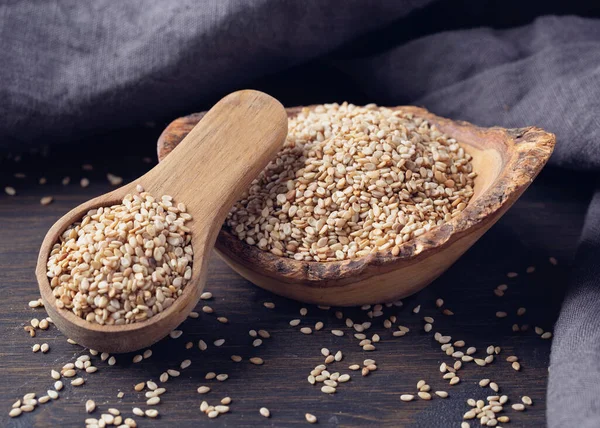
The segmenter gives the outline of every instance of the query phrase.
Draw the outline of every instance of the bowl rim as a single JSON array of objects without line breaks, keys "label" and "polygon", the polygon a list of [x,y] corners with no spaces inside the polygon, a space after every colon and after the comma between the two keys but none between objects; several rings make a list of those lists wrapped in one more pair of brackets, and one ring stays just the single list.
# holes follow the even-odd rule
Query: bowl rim
[{"label": "bowl rim", "polygon": [[[507,157],[498,176],[489,187],[452,220],[400,245],[398,255],[394,256],[390,249],[371,253],[366,256],[338,261],[300,261],[261,250],[257,247],[246,243],[231,233],[224,225],[219,232],[215,247],[220,255],[236,262],[251,270],[280,281],[318,287],[339,284],[341,280],[364,275],[370,267],[388,269],[398,263],[415,262],[453,243],[474,229],[483,226],[500,210],[509,208],[543,168],[553,151],[555,144],[555,135],[533,126],[520,128],[480,127],[464,121],[457,121],[437,116],[423,108],[412,106],[386,107],[403,111],[428,120],[437,127],[450,125],[477,133],[496,134],[507,147]],[[178,123],[187,121],[195,123],[203,117],[204,113],[195,113],[172,121],[159,137],[157,148],[159,160],[164,158],[172,145],[178,143],[166,140],[172,132],[176,134],[175,139],[184,137],[186,133],[176,129]],[[289,118],[313,105],[286,108]]]}]

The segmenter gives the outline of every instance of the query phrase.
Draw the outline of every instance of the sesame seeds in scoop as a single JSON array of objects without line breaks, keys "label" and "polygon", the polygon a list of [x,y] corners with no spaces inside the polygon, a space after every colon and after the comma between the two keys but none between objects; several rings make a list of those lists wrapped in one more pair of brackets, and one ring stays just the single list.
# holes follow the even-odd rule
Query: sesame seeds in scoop
[{"label": "sesame seeds in scoop", "polygon": [[193,252],[191,244],[191,231],[184,224],[192,219],[183,203],[176,204],[171,196],[165,195],[158,200],[138,186],[140,194],[126,195],[121,204],[90,210],[79,222],[72,225],[63,232],[59,241],[54,245],[47,263],[47,274],[58,308],[72,311],[77,316],[90,322],[105,325],[120,325],[143,321],[167,309],[180,295],[192,275]]}]

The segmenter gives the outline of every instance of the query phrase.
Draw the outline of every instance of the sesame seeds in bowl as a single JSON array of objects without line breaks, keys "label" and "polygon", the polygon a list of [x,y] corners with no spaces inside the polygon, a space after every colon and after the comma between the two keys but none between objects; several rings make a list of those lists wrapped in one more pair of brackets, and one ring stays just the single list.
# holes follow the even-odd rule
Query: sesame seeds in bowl
[{"label": "sesame seeds in bowl", "polygon": [[306,108],[290,119],[288,135],[284,148],[252,184],[244,196],[231,210],[225,224],[237,238],[264,251],[301,261],[337,261],[362,257],[374,252],[390,250],[393,255],[399,255],[399,246],[450,220],[465,208],[473,193],[475,173],[468,153],[453,139],[444,134],[426,120],[405,112],[374,106],[358,107],[345,103]]}]

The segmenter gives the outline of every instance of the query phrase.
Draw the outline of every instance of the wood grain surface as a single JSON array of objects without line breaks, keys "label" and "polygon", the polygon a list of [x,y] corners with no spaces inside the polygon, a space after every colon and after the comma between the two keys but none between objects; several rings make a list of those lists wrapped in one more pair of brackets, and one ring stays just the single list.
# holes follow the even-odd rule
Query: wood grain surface
[{"label": "wood grain surface", "polygon": [[[54,326],[32,338],[22,329],[32,317],[43,318],[45,310],[28,308],[27,302],[39,296],[34,271],[39,244],[54,221],[74,206],[111,189],[106,179],[107,171],[132,181],[152,166],[141,158],[154,155],[155,143],[162,126],[91,139],[78,145],[56,146],[48,157],[25,153],[17,163],[4,152],[0,165],[0,184],[15,186],[17,196],[0,195],[0,285],[4,296],[0,309],[0,374],[0,427],[30,427],[83,426],[86,417],[97,417],[112,406],[131,418],[134,405],[146,409],[144,394],[132,390],[135,383],[152,379],[189,358],[193,364],[166,383],[158,420],[135,417],[139,427],[180,426],[306,426],[305,412],[316,414],[319,426],[459,427],[470,397],[480,399],[493,393],[476,385],[483,377],[496,381],[513,404],[528,394],[535,404],[522,413],[505,408],[512,421],[504,427],[537,427],[545,425],[545,393],[551,341],[541,339],[532,331],[513,333],[510,326],[516,322],[551,330],[562,298],[569,262],[575,248],[588,198],[587,177],[546,169],[513,208],[445,274],[417,295],[404,300],[404,307],[386,309],[385,314],[398,316],[398,323],[412,328],[406,336],[395,338],[382,326],[383,318],[376,318],[368,334],[378,333],[382,339],[375,352],[363,352],[344,324],[334,316],[334,309],[324,310],[308,305],[308,316],[299,316],[301,304],[271,295],[242,279],[216,258],[211,259],[206,289],[215,295],[208,303],[216,311],[182,323],[183,335],[177,339],[167,338],[152,347],[153,357],[133,365],[133,354],[118,355],[115,367],[92,357],[99,372],[83,375],[87,382],[80,388],[66,384],[58,400],[43,404],[34,411],[11,420],[7,415],[13,402],[30,391],[43,396],[53,383],[50,372],[86,353],[80,346],[70,345]],[[435,317],[434,330],[465,341],[482,355],[489,344],[503,347],[496,362],[484,368],[469,364],[460,371],[461,383],[451,387],[440,377],[439,363],[453,361],[423,329],[422,316]],[[336,395],[325,395],[305,380],[312,368],[322,362],[321,347],[344,351],[344,361],[332,364],[331,371],[353,374],[351,381],[340,386]],[[399,400],[400,393],[415,393],[418,380],[426,379],[433,389],[449,391],[449,398],[405,403]],[[211,421],[198,408],[203,399],[214,405],[225,396],[232,397],[231,412]],[[365,378],[348,370],[348,365],[361,362],[366,358],[376,359],[379,369]],[[253,349],[249,329],[267,329],[273,337]],[[358,309],[343,309],[344,315],[356,321],[367,321],[366,313]],[[444,317],[433,303],[439,296],[456,315]],[[321,320],[325,329],[306,336],[299,332],[300,326],[312,326]],[[513,354],[520,357],[522,370],[516,373],[504,359]],[[203,380],[206,372],[230,374],[225,382]],[[84,402],[92,397],[99,408],[91,415],[85,414]],[[31,353],[34,343],[49,343],[49,353]],[[492,290],[501,283],[510,285],[504,297],[496,297]],[[250,365],[247,358],[260,355],[266,362],[261,366]],[[52,195],[56,201],[47,207],[39,204],[41,196]],[[201,385],[209,385],[213,391],[203,396],[195,391]],[[270,420],[258,415],[262,406],[271,409]],[[78,186],[81,176],[91,179],[88,189]],[[210,345],[203,353],[196,345],[201,338]],[[332,327],[346,331],[342,338],[330,334]],[[230,361],[232,353],[245,357],[241,364]],[[288,324],[294,317],[303,319],[296,329]],[[505,320],[494,317],[498,310],[509,312]],[[217,349],[212,342],[225,337],[225,344]],[[525,316],[516,317],[518,307],[527,307]],[[83,171],[82,163],[92,163],[94,171]],[[554,255],[560,262],[555,268],[547,260]],[[510,270],[520,273],[514,280],[505,276]],[[227,316],[229,324],[218,323],[217,316]],[[68,186],[59,184],[64,176],[72,178]],[[38,185],[40,175],[48,178],[47,185]],[[275,302],[275,309],[264,308],[263,302]],[[525,274],[526,267],[537,266],[534,274]],[[411,311],[418,303],[422,305],[418,316]],[[27,179],[14,178],[13,173],[26,173]],[[194,343],[193,349],[184,349],[188,340]]]}]

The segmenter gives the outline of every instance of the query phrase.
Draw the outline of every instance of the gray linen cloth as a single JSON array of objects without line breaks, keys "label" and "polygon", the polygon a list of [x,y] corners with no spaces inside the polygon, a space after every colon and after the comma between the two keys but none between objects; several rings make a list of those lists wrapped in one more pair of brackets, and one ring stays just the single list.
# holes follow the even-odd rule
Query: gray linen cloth
[{"label": "gray linen cloth", "polygon": [[[203,107],[220,96],[255,79],[320,57],[355,80],[356,89],[381,105],[415,104],[424,106],[438,114],[482,124],[515,127],[534,124],[557,134],[558,142],[551,166],[595,173],[600,167],[600,20],[571,16],[543,16],[517,27],[499,30],[475,25],[443,32],[444,25],[410,29],[412,17],[438,5],[436,0],[372,1],[210,0],[39,1],[4,1],[0,5],[0,147],[23,147],[51,137],[54,141],[115,129],[154,118],[165,119]],[[552,427],[600,427],[600,365],[600,317],[596,316],[600,298],[600,186],[590,204],[566,299],[555,329],[548,392],[548,424]],[[409,33],[405,39],[383,39],[376,52],[363,49],[355,55],[327,56],[335,49],[360,36],[393,24],[384,34],[385,38],[396,31]],[[456,1],[464,14],[490,6],[492,2]],[[518,16],[526,7],[510,1],[506,13]]]}]

